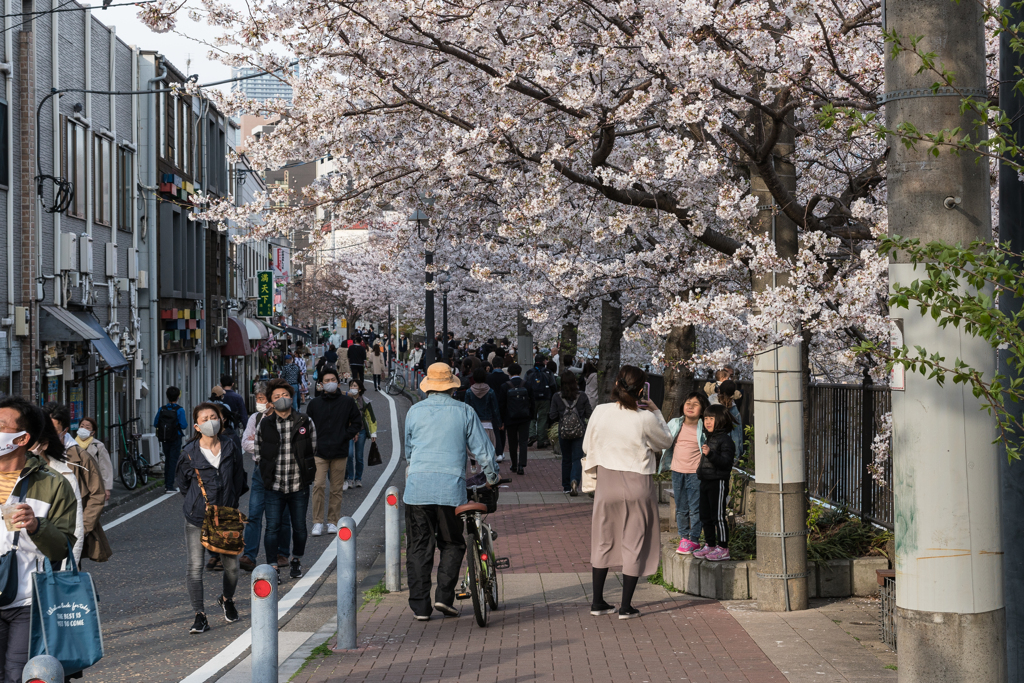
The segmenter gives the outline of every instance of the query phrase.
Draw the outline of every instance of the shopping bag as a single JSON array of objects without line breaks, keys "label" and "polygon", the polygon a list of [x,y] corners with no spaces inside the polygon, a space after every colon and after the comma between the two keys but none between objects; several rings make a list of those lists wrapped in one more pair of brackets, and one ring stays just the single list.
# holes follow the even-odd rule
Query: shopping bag
[{"label": "shopping bag", "polygon": [[48,558],[43,561],[43,571],[32,573],[32,602],[30,624],[30,658],[44,654],[52,656],[60,661],[66,675],[79,672],[98,662],[103,656],[103,643],[97,597],[90,574],[79,570],[75,562],[72,547],[68,543],[68,558],[69,570],[54,572]]},{"label": "shopping bag", "polygon": [[367,461],[367,466],[374,466],[382,464],[382,460],[380,452],[377,446],[376,442],[371,442],[371,445]]},{"label": "shopping bag", "polygon": [[596,467],[588,471],[587,458],[585,457],[581,459],[581,462],[582,479],[580,483],[580,490],[584,493],[591,493],[596,491],[597,477],[597,469]]}]

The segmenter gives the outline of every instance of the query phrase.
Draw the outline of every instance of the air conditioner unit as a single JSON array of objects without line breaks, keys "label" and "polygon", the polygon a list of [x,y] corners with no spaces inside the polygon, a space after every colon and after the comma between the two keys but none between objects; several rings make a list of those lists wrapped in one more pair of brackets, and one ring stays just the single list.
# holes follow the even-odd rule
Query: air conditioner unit
[{"label": "air conditioner unit", "polygon": [[93,258],[92,244],[93,240],[87,233],[82,233],[79,237],[79,272],[86,274],[91,274]]},{"label": "air conditioner unit", "polygon": [[228,333],[228,329],[225,327],[217,327],[216,330],[215,341],[213,342],[217,345],[222,345],[227,343]]},{"label": "air conditioner unit", "polygon": [[160,465],[161,459],[159,448],[159,442],[156,434],[143,434],[140,443],[140,451],[143,459],[152,465]]},{"label": "air conditioner unit", "polygon": [[138,267],[138,249],[134,248],[128,248],[128,277],[131,281],[137,279],[139,270]]},{"label": "air conditioner unit", "polygon": [[117,276],[118,265],[117,260],[117,245],[114,243],[106,243],[105,247],[106,259],[106,278],[116,278]]},{"label": "air conditioner unit", "polygon": [[140,270],[138,273],[138,285],[139,289],[148,289],[148,271],[144,270]]},{"label": "air conditioner unit", "polygon": [[59,271],[71,271],[76,269],[77,265],[77,256],[78,246],[77,235],[70,233],[62,233],[60,236],[60,256]]}]

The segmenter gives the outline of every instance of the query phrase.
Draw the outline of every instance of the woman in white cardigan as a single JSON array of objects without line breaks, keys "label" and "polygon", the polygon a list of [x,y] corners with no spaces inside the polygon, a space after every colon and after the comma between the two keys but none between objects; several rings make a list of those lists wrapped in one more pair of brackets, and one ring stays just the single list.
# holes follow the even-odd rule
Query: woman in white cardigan
[{"label": "woman in white cardigan", "polygon": [[586,471],[597,477],[592,524],[592,551],[593,593],[592,616],[611,614],[616,608],[603,600],[603,588],[610,567],[621,565],[623,574],[622,603],[618,610],[620,620],[640,617],[640,612],[630,604],[640,576],[655,574],[659,563],[659,520],[656,491],[653,477],[657,468],[657,456],[672,443],[672,435],[658,407],[650,400],[640,398],[648,378],[642,370],[633,366],[622,366],[611,394],[617,401],[598,406],[590,418],[582,447],[586,455]]}]

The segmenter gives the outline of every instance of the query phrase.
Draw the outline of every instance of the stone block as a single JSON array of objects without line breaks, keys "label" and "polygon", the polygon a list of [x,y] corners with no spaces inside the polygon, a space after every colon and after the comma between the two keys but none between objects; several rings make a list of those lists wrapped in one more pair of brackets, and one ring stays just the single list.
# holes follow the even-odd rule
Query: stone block
[{"label": "stone block", "polygon": [[818,597],[827,598],[842,598],[851,596],[851,559],[838,559],[826,562],[818,568]]},{"label": "stone block", "polygon": [[862,557],[853,559],[852,564],[852,595],[859,597],[872,597],[878,595],[878,586],[876,578],[876,570],[888,570],[888,559],[884,557]]},{"label": "stone block", "polygon": [[818,582],[819,569],[817,563],[807,560],[807,588],[808,598],[815,598],[820,597],[819,593]]},{"label": "stone block", "polygon": [[700,567],[702,561],[693,557],[692,555],[677,555],[678,561],[677,562],[679,582],[674,584],[678,588],[686,593],[694,595],[700,595]]},{"label": "stone block", "polygon": [[722,600],[744,600],[749,598],[748,569],[747,562],[713,562],[694,560],[699,565],[700,595],[704,597]]}]

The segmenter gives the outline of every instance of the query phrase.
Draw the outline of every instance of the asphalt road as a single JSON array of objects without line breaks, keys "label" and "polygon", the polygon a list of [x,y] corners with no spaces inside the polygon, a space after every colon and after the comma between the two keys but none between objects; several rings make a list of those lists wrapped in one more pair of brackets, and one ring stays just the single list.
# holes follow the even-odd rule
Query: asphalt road
[{"label": "asphalt road", "polygon": [[[233,624],[226,623],[216,601],[222,591],[222,572],[204,572],[205,606],[212,630],[195,636],[187,633],[194,619],[185,584],[184,520],[180,496],[171,497],[106,532],[115,554],[107,563],[85,562],[83,569],[91,573],[99,594],[105,653],[104,659],[86,672],[84,680],[109,683],[137,680],[153,682],[178,682],[199,668],[249,628],[249,600],[250,574],[241,570],[234,600],[242,619]],[[364,470],[362,487],[344,492],[341,515],[351,515],[363,501],[385,469],[392,452],[392,439],[401,437],[390,433],[390,408],[387,400],[371,391],[367,392],[378,420],[378,444],[385,464]],[[357,557],[360,581],[384,548],[384,505],[377,503],[359,528]],[[317,609],[302,610],[317,592],[327,598],[326,582],[334,583],[334,565],[279,626],[284,629],[291,620],[310,622],[310,631],[320,627],[333,613],[326,603]],[[162,491],[149,493],[118,508],[102,520],[106,525],[164,496]],[[309,538],[303,566],[309,569],[335,539],[327,535]],[[411,402],[403,396],[394,398],[399,414],[399,429],[404,429],[404,416]],[[404,468],[399,464],[390,481],[401,488],[404,484]],[[287,579],[287,570],[282,570],[283,582],[278,592],[282,597],[297,580]],[[248,494],[239,505],[244,512],[248,508]],[[250,473],[254,463],[247,456],[245,465]],[[312,528],[312,504],[307,526]]]}]

